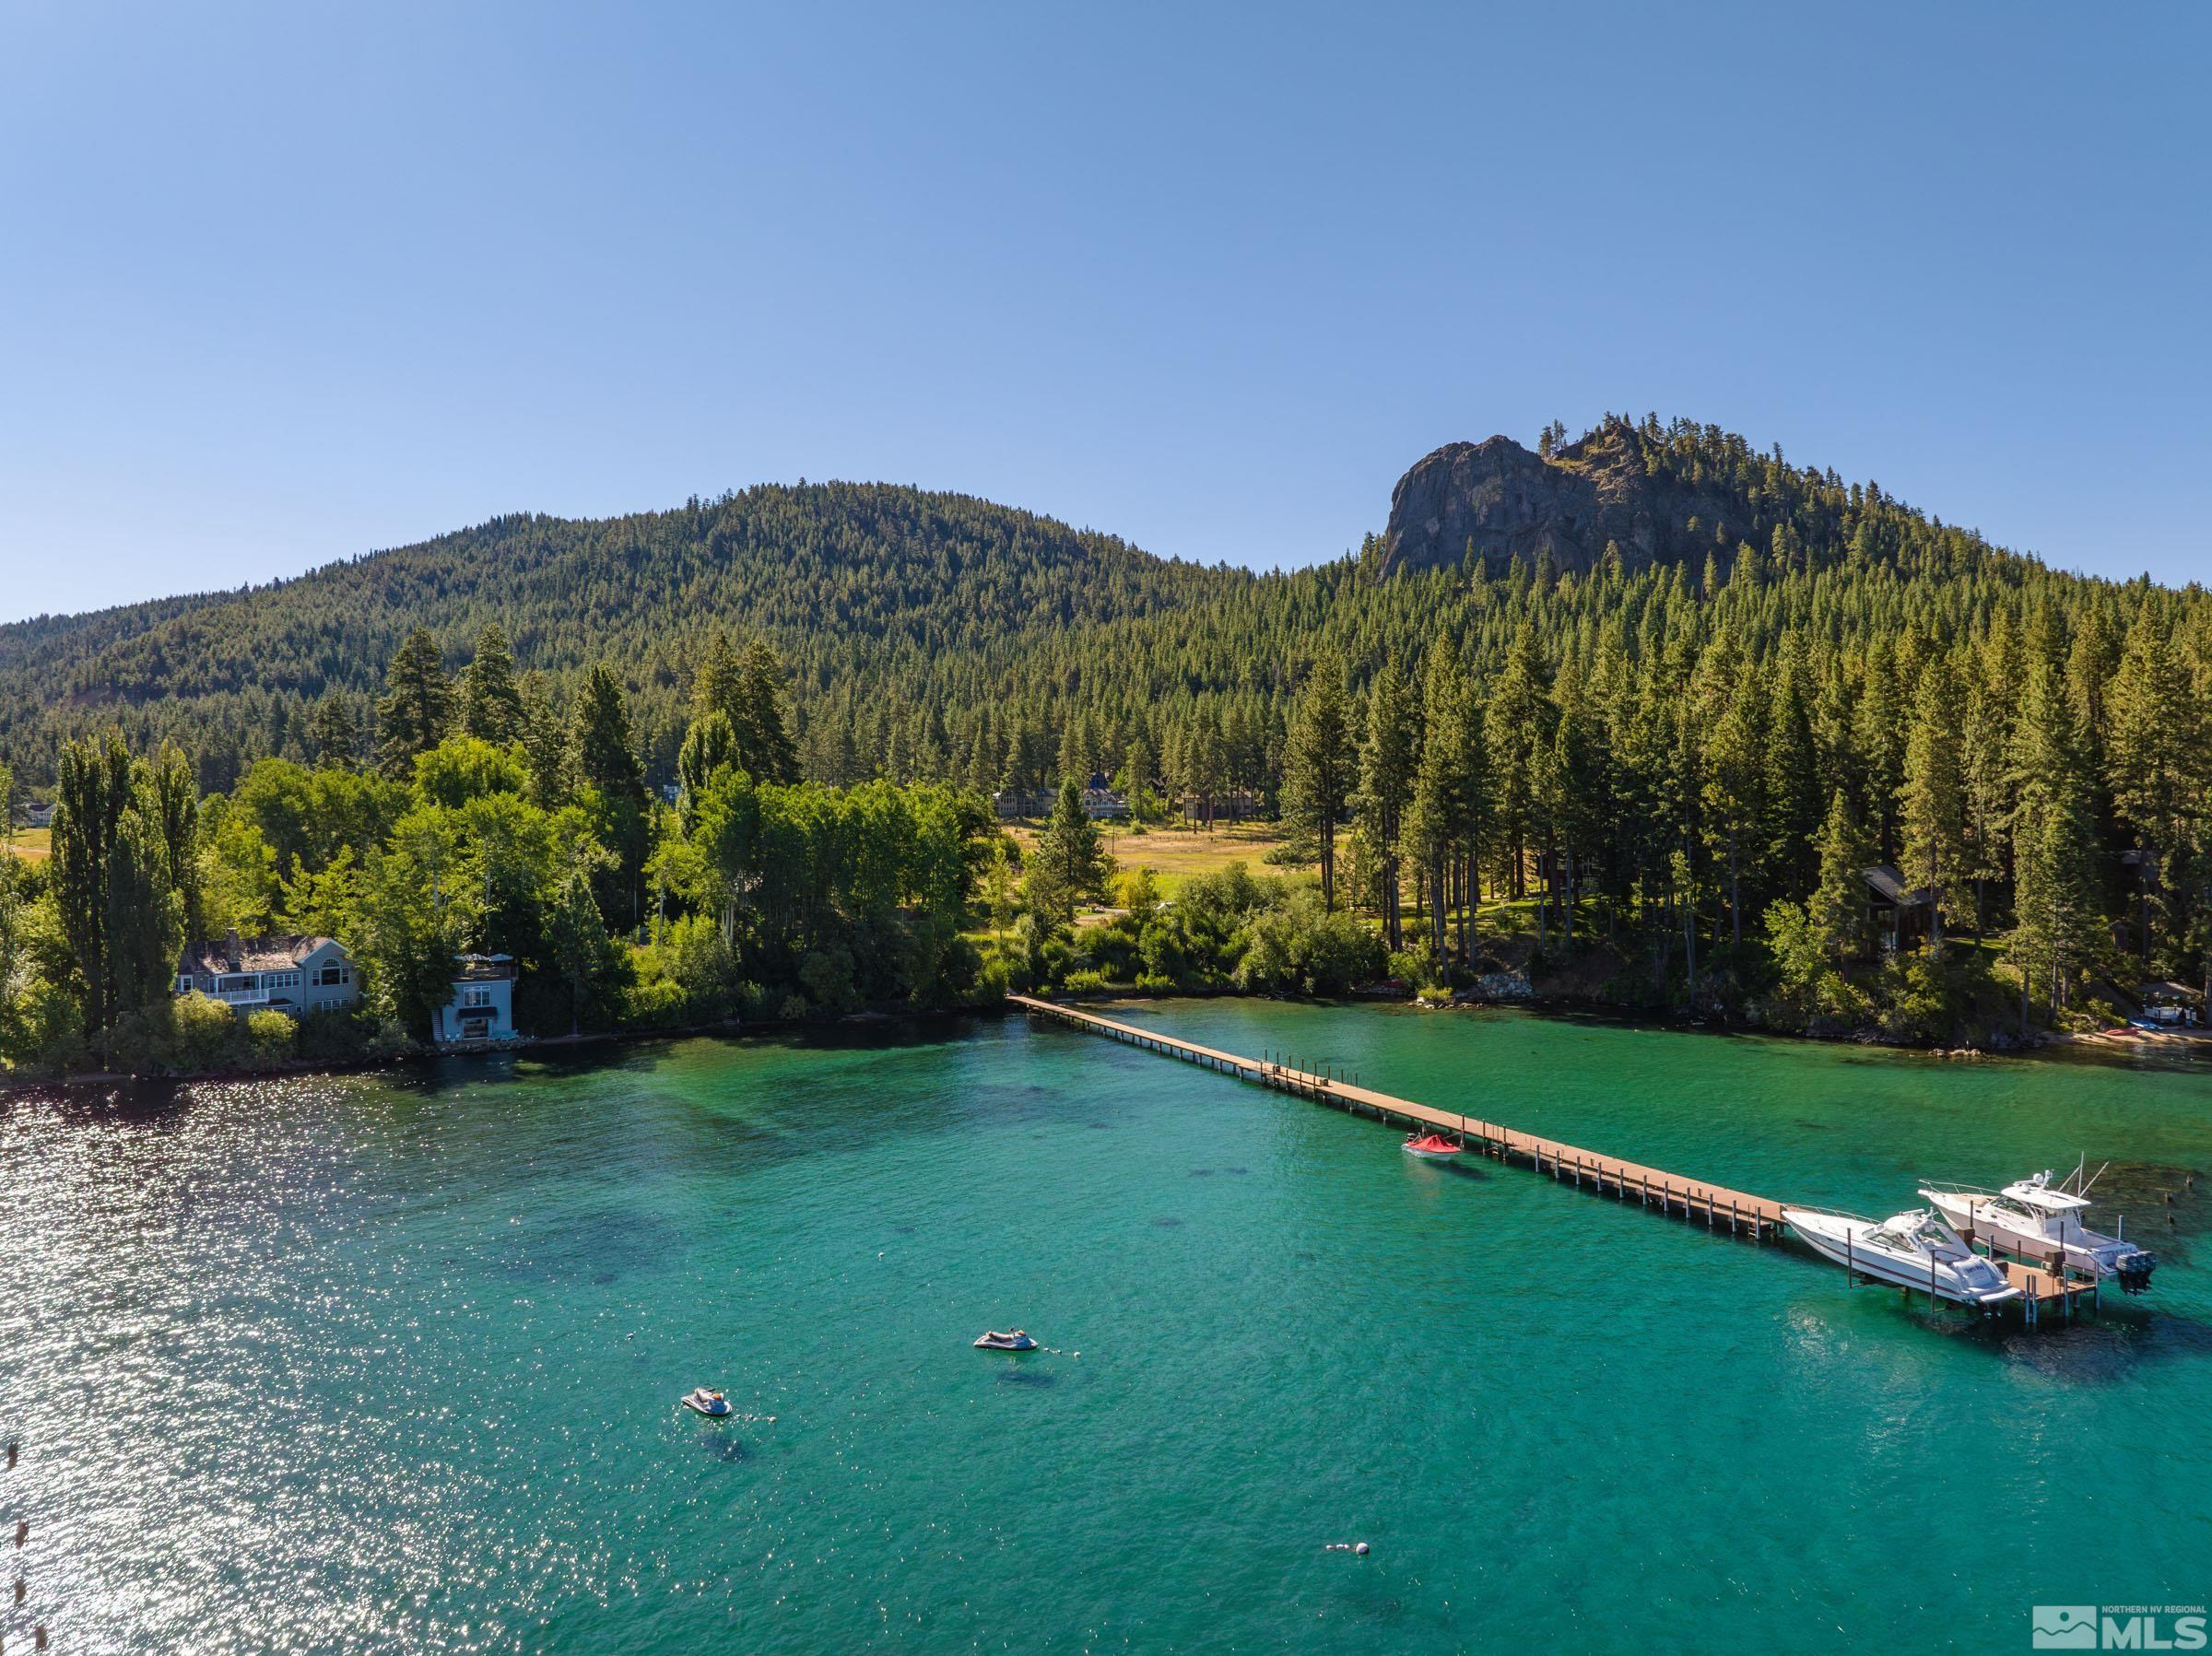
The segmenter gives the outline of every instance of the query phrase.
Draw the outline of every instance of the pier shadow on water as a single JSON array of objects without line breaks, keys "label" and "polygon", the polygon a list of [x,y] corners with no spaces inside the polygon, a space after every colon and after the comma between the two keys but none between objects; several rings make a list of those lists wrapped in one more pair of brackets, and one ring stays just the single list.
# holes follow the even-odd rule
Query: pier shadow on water
[{"label": "pier shadow on water", "polygon": [[1983,1318],[1951,1307],[1928,1307],[1924,1297],[1900,1305],[1897,1289],[1863,1286],[1852,1291],[1869,1302],[1853,1309],[1854,1332],[1876,1334],[1875,1317],[1893,1319],[1900,1332],[1933,1337],[1958,1350],[1995,1365],[2016,1365],[2066,1386],[2088,1389],[2117,1385],[2148,1368],[2212,1358],[2212,1325],[2187,1312],[2159,1308],[2143,1297],[2124,1298],[2116,1288],[2107,1291],[2101,1309],[2083,1311],[2069,1324],[2053,1309],[2039,1328],[2025,1328],[2016,1313]]}]

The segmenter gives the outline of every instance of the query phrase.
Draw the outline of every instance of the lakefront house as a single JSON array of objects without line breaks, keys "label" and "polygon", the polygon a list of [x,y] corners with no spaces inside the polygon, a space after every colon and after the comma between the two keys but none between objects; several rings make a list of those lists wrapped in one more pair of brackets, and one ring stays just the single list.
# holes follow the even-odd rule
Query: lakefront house
[{"label": "lakefront house", "polygon": [[513,1039],[515,1033],[512,1018],[512,995],[517,969],[511,955],[470,955],[457,956],[453,999],[433,1016],[432,1038],[440,1045]]},{"label": "lakefront house", "polygon": [[198,992],[229,1005],[241,1016],[263,1009],[277,1010],[296,1018],[310,1011],[352,1009],[361,998],[358,973],[344,945],[329,937],[288,934],[244,940],[234,930],[222,939],[187,944],[178,962],[175,991],[179,996]]}]

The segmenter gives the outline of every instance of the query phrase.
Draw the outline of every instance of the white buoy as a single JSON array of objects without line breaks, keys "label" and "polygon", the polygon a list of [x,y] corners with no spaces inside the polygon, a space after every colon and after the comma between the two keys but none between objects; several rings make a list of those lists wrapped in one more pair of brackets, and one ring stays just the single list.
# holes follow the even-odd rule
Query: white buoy
[{"label": "white buoy", "polygon": [[1357,1556],[1367,1556],[1371,1550],[1369,1544],[1363,1541],[1358,1543],[1354,1550]]}]

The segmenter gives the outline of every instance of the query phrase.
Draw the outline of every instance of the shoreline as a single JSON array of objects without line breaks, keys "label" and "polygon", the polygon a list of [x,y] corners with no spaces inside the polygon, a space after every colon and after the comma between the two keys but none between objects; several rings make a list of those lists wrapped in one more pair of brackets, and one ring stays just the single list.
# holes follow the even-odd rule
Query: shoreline
[{"label": "shoreline", "polygon": [[112,1071],[74,1072],[36,1076],[0,1076],[0,1104],[16,1095],[65,1089],[238,1082],[397,1071],[447,1058],[531,1055],[570,1050],[637,1045],[651,1041],[702,1038],[742,1039],[758,1035],[783,1035],[967,1016],[1004,1016],[1003,1004],[980,1006],[934,1008],[865,1009],[825,1022],[779,1019],[731,1020],[665,1028],[586,1031],[571,1035],[525,1038],[504,1043],[459,1044],[358,1060],[300,1060],[259,1069],[226,1069],[142,1074]]},{"label": "shoreline", "polygon": [[2212,1032],[2147,1032],[2129,1028],[2086,1032],[2039,1031],[2032,1042],[1999,1047],[1917,1044],[1887,1040],[1866,1030],[1827,1035],[1733,1023],[1684,1012],[1677,1015],[1579,997],[1541,995],[1433,1001],[1395,991],[1357,989],[1330,1000],[1285,994],[1243,995],[1230,989],[1142,992],[1131,988],[1090,990],[1039,996],[1071,1004],[1111,1004],[1180,999],[1245,999],[1315,1004],[1368,1004],[1435,1013],[1523,1010],[1544,1017],[1589,1017],[1626,1027],[1724,1036],[1746,1036],[1824,1046],[1853,1046],[1953,1063],[2053,1057],[2065,1048],[2082,1048],[2088,1055],[2151,1053],[2187,1059],[2212,1058]]},{"label": "shoreline", "polygon": [[[1744,1026],[1690,1015],[1675,1016],[1576,997],[1539,996],[1427,1001],[1417,995],[1370,986],[1332,999],[1277,993],[1249,994],[1223,988],[1151,992],[1122,987],[1044,995],[1070,1005],[1171,1000],[1248,1000],[1319,1005],[1359,1004],[1438,1013],[1523,1010],[1546,1018],[1591,1017],[1629,1027],[1725,1036],[1747,1035],[1828,1046],[1852,1045],[1954,1063],[2053,1056],[2069,1047],[2093,1056],[2212,1058],[2212,1031],[2146,1031],[2129,1028],[2086,1032],[2040,1031],[2033,1043],[2002,1048],[1917,1045],[1888,1041],[1862,1032],[1830,1036]],[[395,1071],[443,1058],[504,1054],[511,1056],[705,1037],[729,1039],[833,1030],[963,1017],[1005,1017],[1012,1009],[1003,1002],[967,1006],[869,1008],[828,1021],[760,1019],[531,1038],[500,1044],[459,1045],[352,1061],[299,1061],[264,1068],[140,1074],[107,1070],[0,1079],[0,1104],[18,1095],[46,1091],[153,1085],[189,1085]]]}]

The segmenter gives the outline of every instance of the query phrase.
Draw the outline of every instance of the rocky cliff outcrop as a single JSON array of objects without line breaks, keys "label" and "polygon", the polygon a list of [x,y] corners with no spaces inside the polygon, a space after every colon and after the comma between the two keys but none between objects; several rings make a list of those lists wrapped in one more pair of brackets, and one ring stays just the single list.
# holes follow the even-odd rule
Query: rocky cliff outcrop
[{"label": "rocky cliff outcrop", "polygon": [[1454,442],[1437,449],[1407,470],[1394,489],[1380,573],[1458,563],[1471,546],[1497,572],[1516,555],[1531,564],[1547,552],[1557,569],[1581,571],[1594,568],[1611,541],[1630,569],[1662,560],[1702,557],[1759,533],[1756,511],[1742,499],[1652,476],[1635,444],[1594,436],[1547,459],[1502,435],[1477,443]]}]

